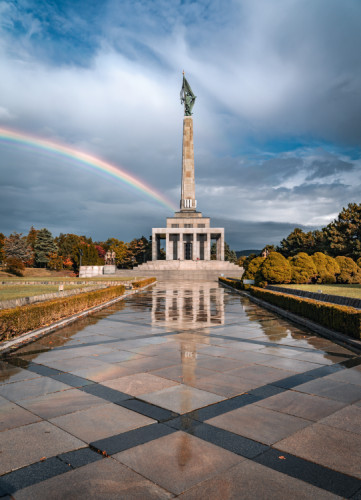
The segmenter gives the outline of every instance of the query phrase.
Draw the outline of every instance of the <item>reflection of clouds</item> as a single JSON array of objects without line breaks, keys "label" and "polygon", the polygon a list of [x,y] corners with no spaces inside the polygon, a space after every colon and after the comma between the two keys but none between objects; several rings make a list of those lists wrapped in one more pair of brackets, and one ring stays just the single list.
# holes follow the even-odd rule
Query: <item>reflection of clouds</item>
[{"label": "reflection of clouds", "polygon": [[156,290],[153,294],[152,315],[152,323],[164,322],[167,327],[185,329],[192,329],[217,326],[224,323],[224,290],[216,286],[212,286],[208,283],[182,283],[166,282],[157,286]]}]

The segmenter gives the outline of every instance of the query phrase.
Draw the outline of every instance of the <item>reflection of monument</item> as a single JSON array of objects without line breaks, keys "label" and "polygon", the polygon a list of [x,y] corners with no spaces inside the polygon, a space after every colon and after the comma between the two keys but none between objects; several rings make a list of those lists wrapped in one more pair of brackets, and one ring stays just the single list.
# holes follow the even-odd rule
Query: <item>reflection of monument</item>
[{"label": "reflection of monument", "polygon": [[180,287],[178,283],[166,283],[166,295],[152,294],[152,323],[164,322],[166,327],[171,330],[178,329],[190,330],[218,326],[224,323],[224,288],[211,288],[209,283],[199,284],[196,285],[192,283],[189,287]]},{"label": "reflection of monument", "polygon": [[[182,175],[180,209],[173,217],[167,217],[166,228],[152,228],[152,261],[141,265],[136,269],[140,271],[177,270],[218,271],[218,275],[224,271],[227,275],[240,276],[242,270],[237,266],[224,260],[224,228],[211,228],[209,217],[203,217],[201,212],[197,212],[197,203],[195,197],[195,181],[192,109],[196,98],[192,91],[190,86],[183,74],[183,84],[181,92],[181,101],[184,105],[182,167]],[[211,244],[215,242],[216,260],[211,260]],[[165,262],[161,258],[161,250],[165,243]]]}]

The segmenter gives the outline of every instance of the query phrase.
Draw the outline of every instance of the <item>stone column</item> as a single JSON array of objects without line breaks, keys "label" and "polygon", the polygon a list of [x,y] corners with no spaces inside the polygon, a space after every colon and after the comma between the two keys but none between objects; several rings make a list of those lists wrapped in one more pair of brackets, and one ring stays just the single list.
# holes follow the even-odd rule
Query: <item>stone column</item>
[{"label": "stone column", "polygon": [[217,260],[225,261],[224,260],[224,236],[223,232],[218,235],[218,236],[216,244],[217,250]]},{"label": "stone column", "polygon": [[156,234],[153,230],[152,235],[152,259],[153,261],[157,260],[157,241]]},{"label": "stone column", "polygon": [[193,259],[195,260],[199,260],[200,256],[200,242],[199,242],[197,233],[195,233],[193,234],[194,246]]},{"label": "stone column", "polygon": [[205,260],[209,261],[211,257],[211,251],[210,253],[211,247],[211,233],[208,232],[206,235],[206,240],[204,243],[204,260]]},{"label": "stone column", "polygon": [[194,159],[193,129],[193,120],[191,116],[185,116],[183,124],[183,141],[182,164],[182,178],[181,195],[180,208],[182,212],[193,212],[196,210],[195,189]]},{"label": "stone column", "polygon": [[181,261],[184,260],[184,248],[183,233],[181,233],[179,234],[178,249],[178,257]]},{"label": "stone column", "polygon": [[167,234],[166,232],[166,260],[173,260],[173,252],[171,250],[171,243],[168,232]]}]

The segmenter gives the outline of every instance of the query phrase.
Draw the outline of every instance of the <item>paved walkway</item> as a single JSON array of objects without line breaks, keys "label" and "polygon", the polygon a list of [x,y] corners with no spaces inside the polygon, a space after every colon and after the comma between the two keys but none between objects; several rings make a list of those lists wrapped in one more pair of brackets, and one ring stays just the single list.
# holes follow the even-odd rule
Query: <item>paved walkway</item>
[{"label": "paved walkway", "polygon": [[156,286],[23,348],[0,365],[0,497],[20,499],[160,499],[178,496],[185,499],[293,498],[361,498],[361,358],[331,342],[290,324],[214,283],[168,282]]}]

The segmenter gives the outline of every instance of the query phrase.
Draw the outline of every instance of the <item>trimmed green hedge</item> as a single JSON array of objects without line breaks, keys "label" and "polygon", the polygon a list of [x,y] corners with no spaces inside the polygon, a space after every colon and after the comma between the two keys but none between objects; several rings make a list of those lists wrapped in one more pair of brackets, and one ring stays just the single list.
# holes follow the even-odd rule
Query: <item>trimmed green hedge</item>
[{"label": "trimmed green hedge", "polygon": [[[5,341],[22,334],[51,324],[55,322],[111,300],[124,294],[125,290],[125,285],[117,285],[103,289],[90,292],[86,292],[71,296],[9,309],[0,310],[0,341]],[[134,289],[141,288],[155,281],[155,278],[149,278],[131,283]]]},{"label": "trimmed green hedge", "polygon": [[[304,298],[262,289],[257,287],[251,286],[250,291],[252,295],[269,303],[308,319],[328,328],[348,335],[357,339],[361,339],[361,310],[350,307],[316,301],[312,299]],[[227,284],[237,289],[242,289],[239,282],[229,279],[220,278],[219,281]]]},{"label": "trimmed green hedge", "polygon": [[155,282],[156,280],[156,278],[152,277],[151,278],[147,278],[139,281],[133,282],[132,283],[133,289],[136,289],[141,288],[147,285]]}]

